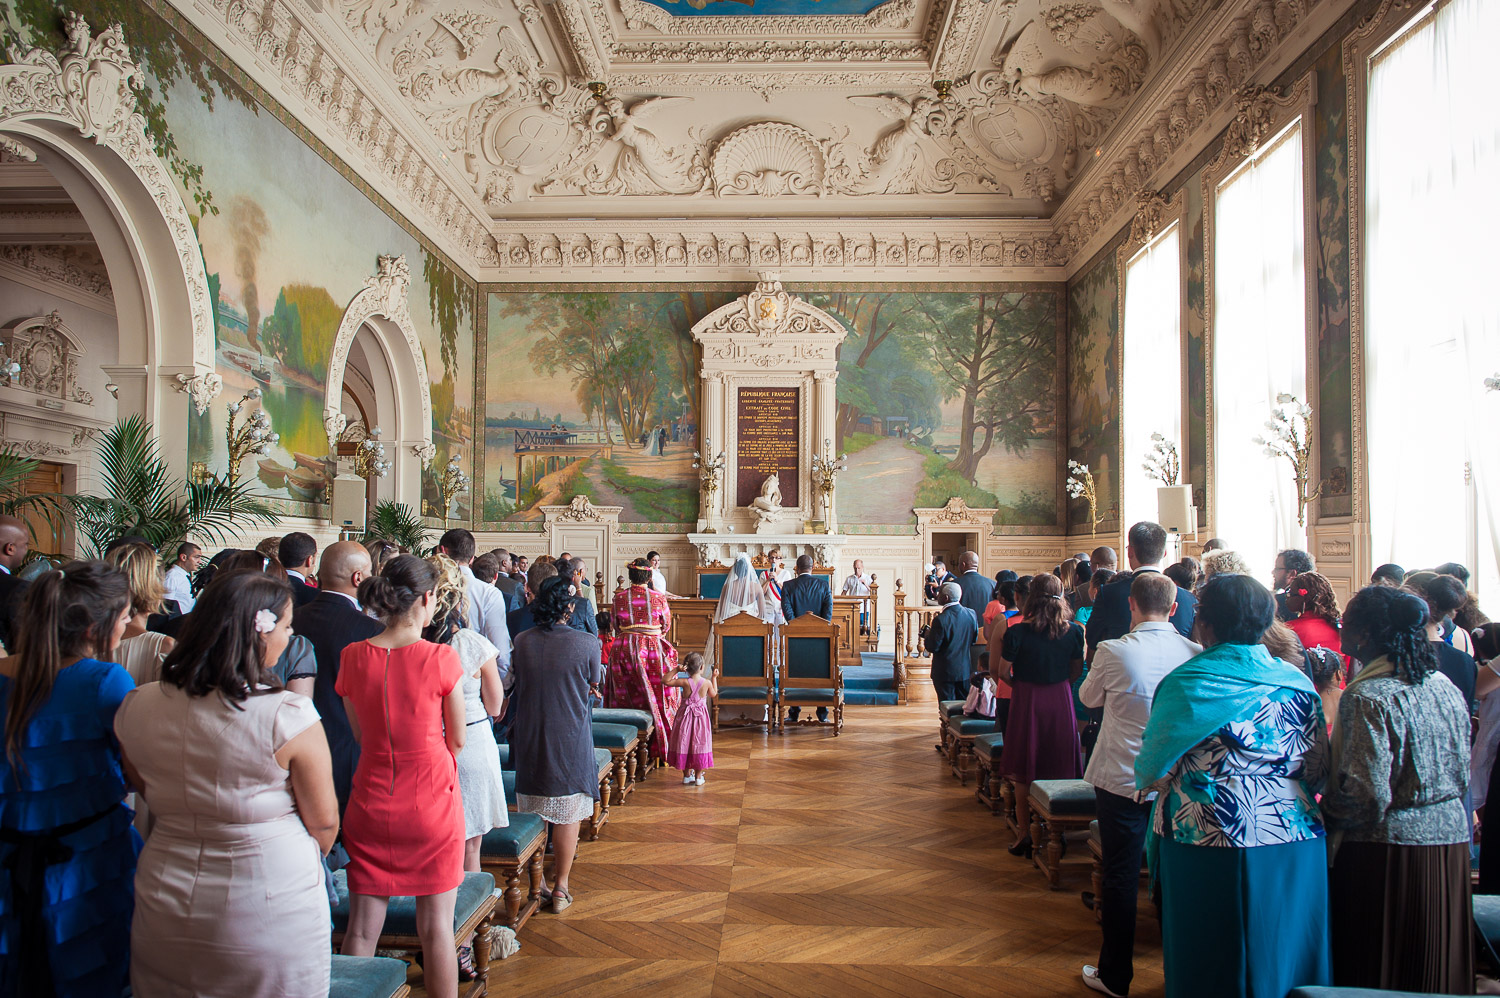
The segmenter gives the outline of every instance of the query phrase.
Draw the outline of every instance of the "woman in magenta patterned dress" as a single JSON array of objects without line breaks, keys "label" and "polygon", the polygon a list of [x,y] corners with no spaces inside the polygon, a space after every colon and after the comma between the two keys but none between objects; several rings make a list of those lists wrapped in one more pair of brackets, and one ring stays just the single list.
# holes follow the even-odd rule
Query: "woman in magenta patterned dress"
[{"label": "woman in magenta patterned dress", "polygon": [[677,651],[663,636],[670,624],[671,616],[666,595],[650,589],[651,569],[643,564],[632,563],[627,569],[631,585],[614,596],[612,611],[617,638],[610,650],[607,701],[609,707],[645,710],[651,713],[655,727],[652,750],[657,755],[665,755],[672,720],[675,716],[681,696],[680,690],[664,686],[663,679],[677,671]]}]

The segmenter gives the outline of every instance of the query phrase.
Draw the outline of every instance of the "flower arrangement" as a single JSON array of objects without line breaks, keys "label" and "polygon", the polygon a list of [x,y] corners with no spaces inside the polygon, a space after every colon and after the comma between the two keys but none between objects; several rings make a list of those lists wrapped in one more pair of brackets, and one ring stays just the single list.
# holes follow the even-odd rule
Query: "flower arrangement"
[{"label": "flower arrangement", "polygon": [[1153,447],[1147,454],[1142,466],[1148,477],[1159,481],[1165,486],[1174,486],[1178,484],[1180,473],[1180,456],[1175,442],[1167,439],[1159,432],[1154,432],[1151,436]]},{"label": "flower arrangement", "polygon": [[1252,442],[1262,447],[1267,457],[1285,457],[1292,464],[1298,503],[1298,525],[1306,527],[1306,506],[1322,494],[1323,483],[1312,484],[1310,480],[1312,423],[1313,409],[1290,393],[1281,393],[1276,397],[1277,406],[1272,411],[1272,418],[1264,424],[1269,433],[1265,436],[1256,436]]},{"label": "flower arrangement", "polygon": [[1069,475],[1066,484],[1067,493],[1071,498],[1087,500],[1089,510],[1090,534],[1094,535],[1099,524],[1104,520],[1098,509],[1098,497],[1095,480],[1088,466],[1070,459],[1068,463]]}]

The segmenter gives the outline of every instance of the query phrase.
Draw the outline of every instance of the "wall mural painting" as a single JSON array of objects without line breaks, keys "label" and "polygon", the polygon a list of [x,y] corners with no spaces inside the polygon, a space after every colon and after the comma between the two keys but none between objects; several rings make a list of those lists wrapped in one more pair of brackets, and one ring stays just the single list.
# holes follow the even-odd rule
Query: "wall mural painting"
[{"label": "wall mural painting", "polygon": [[1323,516],[1352,516],[1353,510],[1351,477],[1353,436],[1350,304],[1350,284],[1346,94],[1339,46],[1334,46],[1316,63],[1315,155],[1314,159],[1318,249],[1317,262],[1318,309],[1317,369],[1320,471],[1326,482],[1318,509]]},{"label": "wall mural painting", "polygon": [[691,466],[697,440],[699,378],[697,354],[689,329],[708,313],[736,297],[736,292],[693,290],[628,292],[513,290],[488,294],[482,522],[541,521],[543,505],[566,503],[575,495],[588,496],[595,504],[622,506],[622,522],[688,525],[698,517],[697,475]]},{"label": "wall mural painting", "polygon": [[[1069,420],[1068,459],[1088,466],[1095,479],[1099,513],[1105,517],[1097,529],[1102,535],[1118,527],[1119,477],[1119,414],[1117,353],[1119,280],[1115,249],[1113,244],[1104,251],[1098,263],[1068,286],[1069,331],[1068,384]],[[1068,501],[1068,528],[1071,534],[1089,530],[1087,503],[1080,498]]]},{"label": "wall mural painting", "polygon": [[851,330],[841,347],[837,388],[838,450],[849,454],[849,466],[837,494],[839,520],[844,523],[903,524],[914,521],[913,507],[938,507],[956,495],[976,507],[998,507],[998,525],[1059,526],[1057,439],[1058,341],[1062,323],[1060,286],[1039,288],[922,292],[869,289],[803,293],[807,300],[837,316]]},{"label": "wall mural painting", "polygon": [[[331,469],[323,420],[325,386],[334,338],[345,307],[376,269],[377,254],[405,255],[411,270],[410,314],[421,343],[431,385],[435,469],[456,452],[467,467],[473,398],[472,371],[473,292],[459,278],[209,57],[142,3],[84,0],[69,4],[95,25],[123,22],[126,38],[147,76],[139,99],[156,151],[170,167],[196,228],[214,303],[217,369],[226,385],[204,416],[190,415],[189,458],[221,473],[227,468],[226,404],[257,387],[280,443],[266,456],[246,460],[241,478],[266,495],[289,500],[324,501]],[[33,2],[13,9],[9,31],[54,48],[61,46],[61,8]],[[436,501],[435,479],[424,476],[424,496]]]},{"label": "wall mural painting", "polygon": [[1185,243],[1186,261],[1184,274],[1186,309],[1182,320],[1186,347],[1186,379],[1187,395],[1186,456],[1183,481],[1192,485],[1200,524],[1206,527],[1206,455],[1207,451],[1205,334],[1206,328],[1206,310],[1204,205],[1200,170],[1187,179],[1184,187],[1185,203]]}]

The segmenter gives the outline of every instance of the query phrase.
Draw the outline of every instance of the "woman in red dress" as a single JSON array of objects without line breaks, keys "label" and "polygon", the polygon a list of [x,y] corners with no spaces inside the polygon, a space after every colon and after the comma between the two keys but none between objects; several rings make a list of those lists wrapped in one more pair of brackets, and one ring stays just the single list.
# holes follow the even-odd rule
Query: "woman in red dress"
[{"label": "woman in red dress", "polygon": [[452,938],[456,891],[462,879],[465,827],[455,759],[464,742],[466,728],[460,659],[454,648],[422,640],[421,631],[431,620],[435,606],[436,572],[430,564],[412,555],[398,555],[359,587],[359,602],[386,624],[384,632],[344,649],[336,683],[361,753],[344,819],[344,843],[350,857],[347,871],[351,913],[341,952],[357,956],[373,956],[391,896],[415,896],[417,929],[423,945],[425,985],[428,995],[455,998],[459,972]]},{"label": "woman in red dress", "polygon": [[1340,611],[1330,582],[1318,572],[1297,574],[1288,587],[1287,607],[1293,618],[1287,622],[1289,628],[1295,632],[1305,649],[1320,647],[1341,652],[1339,631]]},{"label": "woman in red dress", "polygon": [[627,569],[631,585],[614,595],[612,610],[616,638],[609,651],[609,670],[606,702],[609,707],[645,710],[652,714],[655,727],[652,750],[655,755],[664,756],[672,722],[681,697],[680,689],[663,686],[663,679],[678,670],[676,649],[662,637],[672,621],[666,595],[650,589],[651,569],[646,564],[634,562]]}]

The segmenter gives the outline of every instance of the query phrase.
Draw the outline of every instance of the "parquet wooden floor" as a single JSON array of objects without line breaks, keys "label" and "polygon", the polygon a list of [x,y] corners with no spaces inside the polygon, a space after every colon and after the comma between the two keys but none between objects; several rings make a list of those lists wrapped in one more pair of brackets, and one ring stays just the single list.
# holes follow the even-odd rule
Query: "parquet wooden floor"
[{"label": "parquet wooden floor", "polygon": [[[685,787],[674,771],[659,770],[612,814],[599,842],[582,843],[572,879],[578,902],[560,917],[539,912],[522,931],[520,952],[491,966],[491,990],[497,995],[650,995],[672,998],[804,995],[941,996],[1086,996],[1079,969],[1098,958],[1099,927],[1078,897],[1091,880],[1087,849],[1075,846],[1064,861],[1063,891],[1051,892],[1031,862],[1008,856],[1006,827],[954,780],[934,747],[935,709],[924,704],[902,707],[852,707],[839,738],[810,727],[771,737],[758,728],[719,731],[714,748],[717,765],[705,787]],[[1152,998],[1162,993],[1159,931],[1147,905],[1139,926],[1133,998]]]}]

